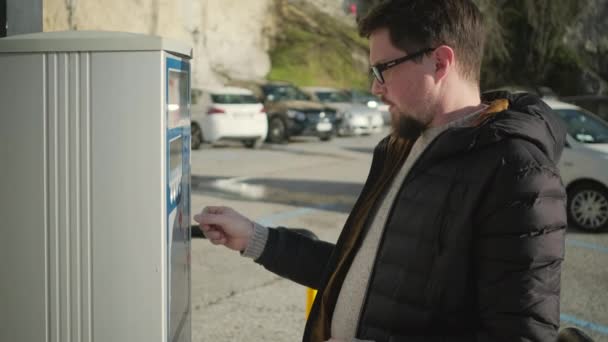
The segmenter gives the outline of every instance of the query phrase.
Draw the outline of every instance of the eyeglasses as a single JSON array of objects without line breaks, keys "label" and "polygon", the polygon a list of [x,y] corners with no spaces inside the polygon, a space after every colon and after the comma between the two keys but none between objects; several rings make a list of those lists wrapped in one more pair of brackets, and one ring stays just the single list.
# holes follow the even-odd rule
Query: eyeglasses
[{"label": "eyeglasses", "polygon": [[380,84],[384,84],[384,78],[382,73],[386,70],[391,68],[397,65],[416,58],[435,50],[435,48],[426,48],[416,52],[412,54],[395,59],[384,63],[380,63],[375,65],[370,68],[375,78]]}]

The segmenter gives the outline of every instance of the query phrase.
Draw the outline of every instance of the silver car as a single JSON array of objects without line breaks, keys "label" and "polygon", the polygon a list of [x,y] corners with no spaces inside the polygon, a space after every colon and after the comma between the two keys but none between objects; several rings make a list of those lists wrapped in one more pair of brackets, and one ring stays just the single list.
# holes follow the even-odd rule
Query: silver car
[{"label": "silver car", "polygon": [[608,123],[594,115],[577,106],[552,99],[543,99],[565,123],[568,131],[566,147],[563,152],[559,165],[562,180],[567,189],[568,201],[567,205],[569,221],[578,228],[594,232],[605,231],[608,227]]},{"label": "silver car", "polygon": [[349,91],[325,87],[305,87],[304,90],[315,100],[319,101],[336,110],[336,118],[335,123],[337,135],[341,136],[352,135],[367,135],[381,132],[384,122],[382,115],[378,110],[359,103],[353,102]]},{"label": "silver car", "polygon": [[383,118],[385,125],[391,125],[391,115],[389,111],[389,105],[385,103],[377,96],[368,91],[365,91],[356,89],[348,90],[349,95],[353,102],[363,104],[367,106],[380,112]]}]

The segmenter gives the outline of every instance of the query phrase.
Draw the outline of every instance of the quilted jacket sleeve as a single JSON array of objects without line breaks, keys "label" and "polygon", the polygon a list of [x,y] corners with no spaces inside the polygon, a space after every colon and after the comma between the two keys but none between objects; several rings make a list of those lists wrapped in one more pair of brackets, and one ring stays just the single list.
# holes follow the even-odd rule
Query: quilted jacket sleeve
[{"label": "quilted jacket sleeve", "polygon": [[556,167],[535,145],[523,140],[510,139],[501,143],[503,157],[496,169],[493,180],[488,188],[477,218],[476,265],[476,279],[480,325],[476,341],[555,341],[559,325],[561,264],[564,257],[564,240],[566,224],[566,194]]},{"label": "quilted jacket sleeve", "polygon": [[265,250],[256,262],[263,266],[274,273],[308,287],[318,289],[320,283],[330,256],[334,248],[333,244],[313,238],[290,229],[280,227],[278,228],[270,228]]}]

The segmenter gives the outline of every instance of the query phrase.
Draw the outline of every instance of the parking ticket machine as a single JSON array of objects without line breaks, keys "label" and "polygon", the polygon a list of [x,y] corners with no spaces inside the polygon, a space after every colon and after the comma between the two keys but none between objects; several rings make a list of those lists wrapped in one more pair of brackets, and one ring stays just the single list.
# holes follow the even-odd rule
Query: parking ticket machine
[{"label": "parking ticket machine", "polygon": [[190,275],[190,47],[158,37],[135,34],[99,32],[54,32],[0,38],[0,104],[1,108],[0,188],[2,228],[0,251],[0,304],[0,341],[71,341],[189,342],[191,338]]}]

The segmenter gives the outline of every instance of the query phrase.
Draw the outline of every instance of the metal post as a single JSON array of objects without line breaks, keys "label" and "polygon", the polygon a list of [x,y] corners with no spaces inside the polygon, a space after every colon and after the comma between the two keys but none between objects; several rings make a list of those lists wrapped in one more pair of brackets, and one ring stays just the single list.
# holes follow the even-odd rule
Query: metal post
[{"label": "metal post", "polygon": [[6,0],[0,0],[0,38],[8,36],[7,35],[7,5]]},{"label": "metal post", "polygon": [[[20,34],[39,32],[43,32],[43,0],[0,0],[0,7],[3,2],[5,5],[5,24],[3,25],[8,36]],[[1,18],[0,16],[0,24],[2,24]]]}]

